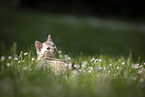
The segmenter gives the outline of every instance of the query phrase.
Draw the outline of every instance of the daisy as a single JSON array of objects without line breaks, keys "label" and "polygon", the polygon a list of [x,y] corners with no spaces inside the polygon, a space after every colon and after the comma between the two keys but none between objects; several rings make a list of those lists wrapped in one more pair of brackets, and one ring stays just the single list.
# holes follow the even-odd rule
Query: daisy
[{"label": "daisy", "polygon": [[11,55],[10,57],[9,55],[8,59],[12,59]]},{"label": "daisy", "polygon": [[124,63],[126,62],[122,62],[122,65],[126,64]]},{"label": "daisy", "polygon": [[1,56],[1,61],[4,61],[5,59],[5,57],[3,56]]},{"label": "daisy", "polygon": [[118,65],[116,69],[119,69],[119,67]]},{"label": "daisy", "polygon": [[20,63],[20,61],[17,62]]},{"label": "daisy", "polygon": [[35,59],[36,58],[32,58],[33,62]]},{"label": "daisy", "polygon": [[58,53],[61,54],[63,52],[60,50],[58,50]]},{"label": "daisy", "polygon": [[96,59],[94,57],[90,60],[92,62]]},{"label": "daisy", "polygon": [[99,60],[97,59],[95,59],[94,63],[97,63],[95,62]]},{"label": "daisy", "polygon": [[5,64],[9,67],[10,65],[10,63]]},{"label": "daisy", "polygon": [[14,60],[18,60],[19,59],[15,57]]},{"label": "daisy", "polygon": [[28,52],[25,52],[24,55],[28,55]]},{"label": "daisy", "polygon": [[99,59],[99,61],[102,61],[102,59]]},{"label": "daisy", "polygon": [[60,58],[64,57],[60,54],[59,57]]}]

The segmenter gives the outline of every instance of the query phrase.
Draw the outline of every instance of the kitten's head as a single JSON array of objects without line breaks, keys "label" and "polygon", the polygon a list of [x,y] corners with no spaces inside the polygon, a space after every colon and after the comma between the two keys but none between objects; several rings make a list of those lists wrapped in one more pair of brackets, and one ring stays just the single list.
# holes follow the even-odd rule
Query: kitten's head
[{"label": "kitten's head", "polygon": [[[37,52],[38,55],[42,56],[54,56],[56,54],[57,50],[57,49],[51,38],[51,35],[49,34],[47,41],[46,41],[42,43],[38,42],[40,41],[35,41],[35,45]],[[38,56],[38,57],[39,57],[40,56]]]}]

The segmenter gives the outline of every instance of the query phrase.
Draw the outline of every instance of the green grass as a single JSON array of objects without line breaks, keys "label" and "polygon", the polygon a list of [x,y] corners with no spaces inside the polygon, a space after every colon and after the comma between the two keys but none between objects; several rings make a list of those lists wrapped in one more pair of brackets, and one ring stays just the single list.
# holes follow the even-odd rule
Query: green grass
[{"label": "green grass", "polygon": [[[123,21],[118,21],[107,19],[98,19],[90,17],[83,17],[67,16],[32,13],[28,12],[18,12],[13,10],[9,11],[1,11],[0,20],[0,56],[6,59],[0,59],[0,97],[41,97],[39,96],[46,97],[88,97],[138,97],[144,97],[145,95],[144,90],[145,92],[145,60],[144,62],[145,54],[145,38],[145,34],[142,25]],[[57,47],[63,51],[62,56],[67,54],[72,58],[69,60],[77,65],[74,66],[79,67],[76,71],[72,70],[63,74],[56,74],[48,70],[38,69],[36,67],[36,61],[31,59],[36,57],[36,52],[34,46],[35,39],[41,42],[46,41],[48,34],[51,34],[53,40]],[[55,58],[60,58],[59,55],[61,54],[57,54]],[[28,51],[28,56],[23,54]],[[13,57],[9,60],[8,56]],[[91,59],[96,58],[93,60]]]},{"label": "green grass", "polygon": [[[0,65],[0,93],[1,97],[7,97],[11,96],[18,97],[22,96],[33,97],[33,96],[37,97],[41,96],[54,97],[58,97],[56,96],[63,97],[74,96],[78,97],[82,96],[83,97],[97,97],[95,96],[104,97],[123,97],[121,96],[130,97],[136,97],[134,96],[144,97],[145,83],[144,84],[145,77],[144,73],[145,63],[140,61],[136,62],[132,60],[131,56],[125,59],[124,57],[119,57],[117,58],[105,56],[94,56],[86,57],[83,55],[81,55],[77,58],[69,60],[73,62],[78,66],[80,66],[74,71],[73,69],[70,71],[63,74],[56,74],[53,72],[48,71],[50,70],[37,69],[35,65],[36,61],[31,59],[35,57],[35,56],[31,54],[30,50],[27,56],[23,54],[25,53],[21,52],[17,59],[13,57],[12,59],[9,59],[8,56],[5,56],[5,60],[1,60]],[[7,66],[8,62],[11,65]],[[63,55],[64,57],[64,54],[60,54]]]}]

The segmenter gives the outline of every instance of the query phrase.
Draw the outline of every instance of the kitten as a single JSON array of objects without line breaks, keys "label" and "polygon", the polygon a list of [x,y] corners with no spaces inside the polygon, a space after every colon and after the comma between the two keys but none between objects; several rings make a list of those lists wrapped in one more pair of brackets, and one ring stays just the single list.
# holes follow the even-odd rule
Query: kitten
[{"label": "kitten", "polygon": [[37,66],[42,67],[42,66],[45,67],[49,68],[56,73],[56,72],[60,73],[61,72],[65,72],[68,68],[71,69],[72,65],[71,63],[65,60],[58,59],[54,58],[54,54],[55,55],[57,51],[57,47],[56,46],[53,42],[51,38],[51,35],[49,35],[47,39],[48,40],[42,43],[38,42],[40,41],[35,41],[35,46],[37,51],[37,55],[38,55],[36,62],[37,60]]},{"label": "kitten", "polygon": [[35,45],[37,52],[38,55],[37,60],[44,59],[46,57],[54,57],[55,53],[56,55],[57,50],[56,46],[53,42],[51,38],[51,35],[49,35],[47,41],[42,43],[38,42],[40,41],[35,41]]}]

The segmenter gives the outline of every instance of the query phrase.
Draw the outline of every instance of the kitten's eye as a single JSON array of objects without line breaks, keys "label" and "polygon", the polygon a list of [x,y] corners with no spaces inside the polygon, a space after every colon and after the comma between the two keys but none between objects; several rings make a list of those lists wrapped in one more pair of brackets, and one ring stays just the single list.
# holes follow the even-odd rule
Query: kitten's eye
[{"label": "kitten's eye", "polygon": [[49,46],[47,49],[48,50],[50,50]]},{"label": "kitten's eye", "polygon": [[54,43],[52,46],[55,47]]}]

